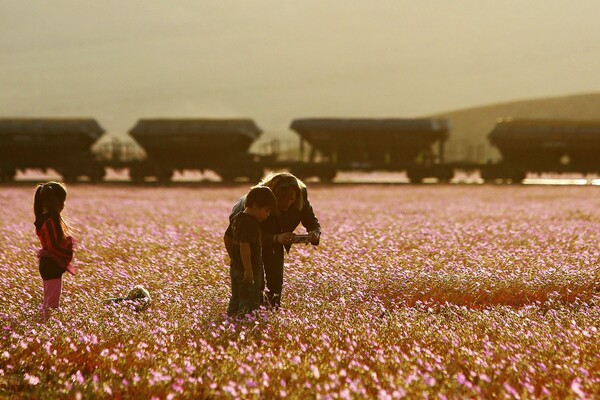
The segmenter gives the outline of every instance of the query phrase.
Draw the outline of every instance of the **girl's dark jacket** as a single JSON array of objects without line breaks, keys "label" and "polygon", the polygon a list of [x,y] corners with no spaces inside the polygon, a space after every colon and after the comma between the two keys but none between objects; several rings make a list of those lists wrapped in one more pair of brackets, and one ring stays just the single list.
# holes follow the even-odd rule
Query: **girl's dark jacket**
[{"label": "girl's dark jacket", "polygon": [[[260,223],[261,228],[263,252],[270,249],[273,250],[278,247],[280,248],[284,245],[274,243],[273,238],[274,235],[285,232],[293,232],[300,223],[310,232],[315,231],[321,234],[321,227],[308,200],[306,188],[302,188],[302,193],[304,200],[304,205],[301,211],[291,206],[287,211],[283,212],[277,210],[270,215],[267,219]],[[233,208],[229,217],[230,223],[236,214],[244,210],[245,196],[242,196]],[[285,245],[285,249],[289,252],[291,245]]]}]

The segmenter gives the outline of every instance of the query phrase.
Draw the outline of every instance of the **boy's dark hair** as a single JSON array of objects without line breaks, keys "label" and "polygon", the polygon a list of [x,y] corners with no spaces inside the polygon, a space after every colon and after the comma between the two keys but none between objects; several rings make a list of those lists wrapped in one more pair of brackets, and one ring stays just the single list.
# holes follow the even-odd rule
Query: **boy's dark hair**
[{"label": "boy's dark hair", "polygon": [[272,209],[275,209],[277,205],[277,201],[275,196],[270,188],[265,186],[253,186],[250,190],[246,196],[244,207],[250,207],[254,205],[260,207],[268,207]]}]

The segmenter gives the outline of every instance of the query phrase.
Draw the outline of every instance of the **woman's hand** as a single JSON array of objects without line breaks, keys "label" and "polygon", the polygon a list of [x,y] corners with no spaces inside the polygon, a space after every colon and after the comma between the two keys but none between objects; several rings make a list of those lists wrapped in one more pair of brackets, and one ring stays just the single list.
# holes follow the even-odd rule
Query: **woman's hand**
[{"label": "woman's hand", "polygon": [[311,231],[313,232],[309,232],[309,240],[310,244],[314,245],[318,245],[320,241],[320,232],[316,231]]},{"label": "woman's hand", "polygon": [[294,242],[294,238],[295,236],[293,232],[284,232],[286,233],[281,233],[277,235],[277,242],[281,244],[291,244]]}]

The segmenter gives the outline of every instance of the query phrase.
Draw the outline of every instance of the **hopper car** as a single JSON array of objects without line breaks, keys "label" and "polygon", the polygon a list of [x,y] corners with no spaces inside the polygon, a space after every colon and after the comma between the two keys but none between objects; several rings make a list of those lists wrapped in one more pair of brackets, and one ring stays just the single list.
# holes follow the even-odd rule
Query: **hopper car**
[{"label": "hopper car", "polygon": [[132,162],[130,168],[130,178],[135,182],[140,182],[150,177],[155,177],[162,182],[170,181],[175,171],[190,170],[213,170],[225,181],[231,181],[237,178],[245,178],[251,181],[258,181],[263,175],[263,169],[260,162],[249,152],[249,148],[262,133],[261,129],[251,119],[220,120],[209,119],[140,119],[129,133],[145,151],[147,155],[145,159]]},{"label": "hopper car", "polygon": [[104,176],[104,165],[91,150],[92,146],[105,132],[96,120],[89,118],[75,119],[34,119],[18,118],[16,119],[0,119],[0,181],[8,181],[13,180],[18,170],[32,169],[45,170],[52,168],[58,172],[66,181],[73,181],[79,176],[85,175],[92,181],[100,181]]},{"label": "hopper car", "polygon": [[507,118],[498,120],[495,126],[488,136],[490,143],[498,149],[503,158],[498,163],[490,163],[480,166],[480,173],[483,180],[488,182],[505,181],[516,183],[523,181],[528,173],[553,173],[557,174],[568,173],[575,173],[584,175],[600,173],[600,121],[583,121],[548,119],[518,119]]},{"label": "hopper car", "polygon": [[324,174],[320,170],[324,164],[328,167],[327,174],[319,177],[331,180],[338,171],[405,171],[412,182],[420,182],[426,178],[432,177],[447,182],[453,177],[453,169],[444,164],[444,143],[449,138],[450,124],[446,119],[339,119],[335,118],[321,119],[297,119],[292,122],[290,128],[300,136],[300,163],[290,168],[298,176],[306,176]]}]

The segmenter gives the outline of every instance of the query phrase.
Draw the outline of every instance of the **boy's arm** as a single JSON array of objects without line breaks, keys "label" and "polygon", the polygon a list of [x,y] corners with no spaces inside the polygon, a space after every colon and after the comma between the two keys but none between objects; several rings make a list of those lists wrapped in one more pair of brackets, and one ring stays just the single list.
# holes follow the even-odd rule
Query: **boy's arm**
[{"label": "boy's arm", "polygon": [[233,238],[226,233],[223,238],[225,247],[227,252],[230,259],[234,259],[233,258],[234,247]]},{"label": "boy's arm", "polygon": [[244,268],[244,281],[249,284],[254,284],[253,276],[253,272],[251,260],[251,252],[250,243],[246,242],[240,242],[240,252],[242,261]]}]

